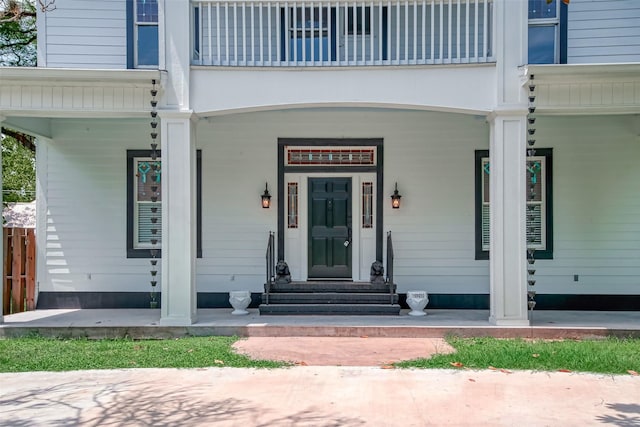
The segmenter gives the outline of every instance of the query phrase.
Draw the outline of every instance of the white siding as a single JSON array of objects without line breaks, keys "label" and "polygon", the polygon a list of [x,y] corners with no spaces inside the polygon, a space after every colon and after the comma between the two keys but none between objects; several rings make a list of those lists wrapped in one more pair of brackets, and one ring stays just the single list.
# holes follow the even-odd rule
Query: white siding
[{"label": "white siding", "polygon": [[[609,116],[605,117],[540,117],[537,122],[537,147],[553,147],[554,259],[537,261],[536,291],[540,293],[593,294],[640,294],[640,174],[636,161],[640,158],[640,147],[637,134],[637,121],[631,116]],[[578,282],[573,282],[575,273],[579,276]]]},{"label": "white siding", "polygon": [[[474,151],[488,148],[488,126],[483,118],[460,114],[363,109],[314,109],[240,114],[201,119],[197,126],[197,147],[202,150],[203,258],[197,260],[197,286],[199,292],[224,292],[238,288],[260,292],[264,278],[264,260],[268,231],[277,229],[277,138],[384,138],[384,231],[392,230],[396,255],[395,277],[401,293],[416,287],[432,293],[489,293],[489,262],[474,260]],[[537,261],[536,290],[542,294],[638,294],[640,290],[640,170],[636,165],[640,155],[636,119],[630,116],[605,116],[597,117],[538,117],[538,147],[553,148],[553,193],[554,259]],[[148,148],[148,123],[144,120],[55,120],[52,126],[55,141],[47,146],[46,164],[47,224],[44,272],[39,278],[41,291],[149,291],[148,261],[126,258],[126,150]],[[403,197],[401,210],[391,210],[389,197],[396,181]],[[274,207],[263,210],[259,204],[265,181],[269,183]]]},{"label": "white siding", "polygon": [[46,247],[42,250],[45,256],[44,277],[38,277],[41,291],[149,291],[148,261],[141,259],[126,259],[126,150],[147,148],[149,124],[147,120],[55,120],[52,127],[55,140],[47,146],[46,229]]},{"label": "white siding", "polygon": [[[260,209],[259,197],[267,180],[274,196],[277,180],[277,137],[302,138],[384,138],[384,231],[393,230],[396,259],[395,276],[402,292],[412,288],[426,288],[431,292],[460,293],[489,293],[488,262],[474,260],[474,149],[488,149],[488,126],[483,118],[462,115],[384,110],[380,111],[370,110],[348,111],[308,110],[245,114],[211,118],[198,125],[198,144],[203,150],[203,248],[204,258],[198,262],[198,290],[210,292],[244,288],[258,291],[264,281],[264,257],[267,240],[267,231],[276,229],[277,209]],[[392,211],[389,198],[396,180],[403,197],[403,207],[398,211]],[[277,205],[276,196],[271,201]]]},{"label": "white siding", "polygon": [[46,40],[39,39],[39,43],[45,43],[46,55],[46,67],[53,67],[103,69],[125,69],[127,64],[127,33],[126,0],[85,1],[81,0],[56,0],[55,9],[39,15],[39,19],[46,19]]},{"label": "white siding", "polygon": [[[383,110],[335,111],[309,110],[243,114],[201,120],[197,128],[197,147],[202,149],[203,257],[197,261],[197,285],[200,292],[223,292],[235,289],[261,290],[264,279],[264,260],[268,231],[277,229],[277,137],[315,137],[332,138],[381,137],[385,145],[384,230],[393,230],[397,261],[396,276],[402,292],[413,287],[426,287],[431,292],[464,293],[488,293],[488,262],[474,260],[473,173],[474,150],[488,148],[488,127],[484,120],[464,115]],[[145,291],[149,289],[147,260],[126,258],[126,150],[147,148],[148,126],[146,121],[113,121],[61,120],[54,123],[54,141],[48,148],[46,277],[39,277],[41,291]],[[396,180],[403,195],[403,208],[393,213],[387,199]],[[266,210],[259,206],[265,180],[269,183],[273,197],[274,208]]]},{"label": "white siding", "polygon": [[568,63],[607,63],[640,62],[640,2],[636,0],[582,0],[572,2],[568,11]]}]

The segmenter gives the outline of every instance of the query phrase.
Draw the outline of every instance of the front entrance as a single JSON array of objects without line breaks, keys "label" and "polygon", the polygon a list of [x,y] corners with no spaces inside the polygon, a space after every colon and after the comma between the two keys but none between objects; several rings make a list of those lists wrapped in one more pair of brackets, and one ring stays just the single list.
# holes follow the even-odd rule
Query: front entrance
[{"label": "front entrance", "polygon": [[309,217],[308,238],[308,276],[312,279],[352,279],[352,273],[352,181],[350,177],[328,178],[308,178],[308,213]]},{"label": "front entrance", "polygon": [[383,169],[382,165],[383,143],[382,139],[280,139],[278,143],[278,211],[277,258],[288,263],[293,281],[315,281],[323,279],[362,282],[369,282],[372,261],[383,260]]}]

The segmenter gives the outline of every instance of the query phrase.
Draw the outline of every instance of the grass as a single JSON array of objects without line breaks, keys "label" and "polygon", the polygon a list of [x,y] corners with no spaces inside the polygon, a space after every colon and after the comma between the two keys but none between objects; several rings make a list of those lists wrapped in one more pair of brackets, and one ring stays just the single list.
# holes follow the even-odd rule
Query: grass
[{"label": "grass", "polygon": [[451,337],[446,340],[456,349],[456,353],[436,355],[429,359],[420,359],[398,363],[395,366],[402,368],[444,368],[461,367],[473,369],[492,369],[554,371],[560,370],[615,374],[627,374],[640,371],[640,339],[624,339],[612,338],[597,340],[572,340],[554,341],[486,338],[463,338]]},{"label": "grass", "polygon": [[139,368],[187,368],[210,367],[238,367],[275,368],[287,365],[282,362],[255,360],[235,353],[232,348],[232,344],[239,339],[235,337],[193,337],[170,340],[142,340],[120,339],[103,340],[71,339],[66,340],[37,337],[0,339],[0,372],[55,371],[98,369]]},{"label": "grass", "polygon": [[[170,340],[141,340],[123,339],[99,340],[77,339],[54,339],[39,337],[0,339],[0,372],[55,371],[130,368],[170,368],[237,367],[272,368],[287,366],[284,362],[256,360],[234,353],[232,346],[238,337],[193,337]],[[547,341],[539,340],[449,337],[447,341],[456,349],[456,353],[436,355],[429,359],[420,359],[394,364],[400,368],[453,368],[555,371],[559,370],[615,374],[627,374],[640,371],[640,339],[620,339]]]}]

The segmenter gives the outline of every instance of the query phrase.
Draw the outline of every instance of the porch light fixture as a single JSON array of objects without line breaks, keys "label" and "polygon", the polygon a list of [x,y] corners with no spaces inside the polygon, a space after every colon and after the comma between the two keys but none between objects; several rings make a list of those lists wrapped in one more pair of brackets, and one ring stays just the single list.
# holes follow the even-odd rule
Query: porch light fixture
[{"label": "porch light fixture", "polygon": [[403,197],[399,194],[397,186],[397,181],[395,184],[395,188],[394,193],[390,196],[392,201],[391,203],[393,209],[399,209],[400,207],[401,197]]},{"label": "porch light fixture", "polygon": [[266,209],[270,208],[270,204],[271,196],[268,190],[268,185],[269,184],[265,183],[265,190],[261,197],[262,208]]}]

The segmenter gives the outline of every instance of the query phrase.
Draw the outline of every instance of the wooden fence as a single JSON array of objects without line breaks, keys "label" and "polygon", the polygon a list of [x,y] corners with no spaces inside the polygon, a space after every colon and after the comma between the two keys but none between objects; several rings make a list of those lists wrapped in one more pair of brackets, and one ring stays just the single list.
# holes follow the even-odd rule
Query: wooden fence
[{"label": "wooden fence", "polygon": [[3,313],[8,314],[26,311],[35,309],[35,271],[36,249],[35,230],[31,228],[3,228],[4,264],[4,277],[2,290],[3,294]]}]

